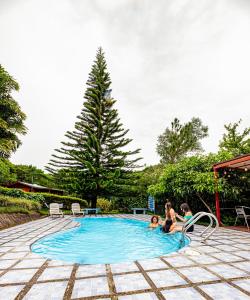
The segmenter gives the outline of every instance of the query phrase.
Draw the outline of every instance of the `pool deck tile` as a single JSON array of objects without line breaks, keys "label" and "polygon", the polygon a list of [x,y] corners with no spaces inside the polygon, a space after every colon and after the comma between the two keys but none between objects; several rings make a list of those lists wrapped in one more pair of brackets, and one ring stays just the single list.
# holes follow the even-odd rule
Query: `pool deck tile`
[{"label": "pool deck tile", "polygon": [[[225,262],[233,262],[242,261],[242,258],[233,254],[229,253],[226,253],[226,256],[224,251],[219,253],[214,253],[213,256],[214,257],[219,259]],[[237,252],[236,253],[237,255]]]},{"label": "pool deck tile", "polygon": [[236,289],[232,286],[227,283],[215,283],[217,284],[213,284],[204,286],[200,286],[201,290],[202,290],[207,294],[213,299],[228,300],[249,300],[249,296],[248,296],[239,290]]},{"label": "pool deck tile", "polygon": [[171,257],[165,258],[163,259],[171,265],[171,266],[176,267],[190,266],[195,265],[195,262],[194,262],[188,258],[184,256],[180,256],[178,257]]},{"label": "pool deck tile", "polygon": [[240,279],[242,280],[237,280],[233,281],[233,283],[240,287],[244,290],[249,292],[250,294],[250,279]]},{"label": "pool deck tile", "polygon": [[216,245],[215,248],[216,248],[223,251],[223,252],[227,251],[231,252],[235,252],[239,250],[239,248],[229,245],[222,244],[224,245]]},{"label": "pool deck tile", "polygon": [[197,263],[203,265],[215,264],[220,262],[221,261],[211,256],[209,256],[205,254],[198,254],[200,255],[195,255],[191,256],[193,261],[197,264]]},{"label": "pool deck tile", "polygon": [[75,280],[75,284],[73,289],[72,298],[88,297],[92,296],[107,295],[109,294],[109,290],[107,278],[105,277],[98,277],[100,278],[95,278],[79,279]]},{"label": "pool deck tile", "polygon": [[216,280],[220,279],[219,278],[219,277],[206,270],[201,267],[195,267],[197,266],[190,268],[183,268],[178,271],[181,273],[191,281],[194,283],[199,282],[206,282]]},{"label": "pool deck tile", "polygon": [[201,253],[206,253],[208,254],[218,252],[222,252],[221,250],[208,245],[203,245],[201,246],[195,247],[197,250],[203,252]]},{"label": "pool deck tile", "polygon": [[35,253],[30,252],[25,258],[26,259],[40,259],[43,258],[39,255]]},{"label": "pool deck tile", "polygon": [[5,253],[2,257],[1,255],[1,259],[19,259],[24,257],[29,253],[27,252],[11,252],[6,254]]},{"label": "pool deck tile", "polygon": [[250,251],[237,251],[237,255],[245,259],[246,259],[250,260]]},{"label": "pool deck tile", "polygon": [[69,265],[73,266],[74,263],[63,261],[57,260],[53,260],[48,262],[48,267],[52,267],[63,266],[69,266]]},{"label": "pool deck tile", "polygon": [[117,292],[126,292],[142,290],[146,289],[150,289],[150,286],[142,274],[135,273],[135,274],[118,275],[114,275],[113,277],[115,284]]},{"label": "pool deck tile", "polygon": [[46,260],[47,259],[25,259],[23,260],[14,266],[13,269],[21,269],[25,268],[23,269],[30,268],[39,268],[43,265]]},{"label": "pool deck tile", "polygon": [[137,294],[122,296],[118,297],[118,300],[156,300],[159,298],[153,293],[140,293],[142,294]]},{"label": "pool deck tile", "polygon": [[[195,232],[189,235],[191,239],[190,245],[174,253],[166,254],[161,257],[133,262],[102,265],[80,265],[68,262],[46,259],[30,251],[30,246],[38,239],[49,234],[78,226],[73,218],[66,216],[63,218],[52,219],[48,218],[41,219],[0,231],[0,300],[57,300],[84,299],[92,300],[96,299],[117,300],[143,300],[158,299],[162,300],[197,299],[243,300],[250,299],[250,233],[221,228],[205,243],[200,242],[199,234],[205,227],[195,225]],[[103,217],[126,218],[148,221],[151,217],[147,215],[106,215]]]},{"label": "pool deck tile", "polygon": [[10,267],[17,262],[19,261],[17,260],[2,260],[1,258],[0,263],[0,270],[6,269]]},{"label": "pool deck tile", "polygon": [[248,275],[245,271],[242,271],[232,266],[225,264],[219,264],[217,265],[211,265],[207,267],[210,270],[227,279],[241,277],[249,276]]},{"label": "pool deck tile", "polygon": [[63,266],[59,267],[51,268],[46,268],[43,272],[38,279],[38,281],[56,280],[61,279],[69,279],[73,268],[71,267],[73,266]]},{"label": "pool deck tile", "polygon": [[138,261],[141,266],[142,266],[144,270],[151,270],[155,269],[156,270],[160,269],[164,269],[168,268],[167,264],[162,261],[162,260],[158,258],[156,258],[152,259],[140,260]]},{"label": "pool deck tile", "polygon": [[37,271],[39,269],[27,269],[25,270],[11,270],[6,273],[0,277],[0,284],[21,283],[24,283],[29,281],[34,275]]},{"label": "pool deck tile", "polygon": [[67,286],[67,281],[64,281],[60,282],[51,282],[34,284],[32,287],[23,299],[26,300],[35,300],[40,299],[47,300],[51,299],[56,300],[62,300]]},{"label": "pool deck tile", "polygon": [[170,290],[165,290],[161,291],[162,295],[166,298],[164,299],[173,300],[178,300],[182,299],[189,300],[201,300],[205,299],[198,291],[191,287],[186,287],[188,288],[179,288],[178,290],[174,289]]},{"label": "pool deck tile", "polygon": [[250,261],[243,261],[245,262],[240,262],[232,263],[232,266],[236,267],[245,271],[249,273],[250,275]]},{"label": "pool deck tile", "polygon": [[1,299],[7,300],[11,300],[15,299],[15,298],[24,287],[24,285],[17,285],[13,286],[8,286],[0,287],[0,294],[3,298]]},{"label": "pool deck tile", "polygon": [[163,270],[159,271],[149,272],[147,273],[151,279],[154,283],[157,288],[160,288],[172,286],[185,285],[187,284],[187,281],[185,280],[173,270]]},{"label": "pool deck tile", "polygon": [[0,255],[8,251],[10,251],[15,248],[12,247],[8,247],[3,244],[4,245],[0,244]]},{"label": "pool deck tile", "polygon": [[98,265],[80,265],[76,273],[76,278],[82,277],[86,277],[102,275],[106,275],[106,270],[105,265],[101,264],[96,264]]},{"label": "pool deck tile", "polygon": [[113,274],[118,273],[132,272],[136,272],[140,270],[138,269],[137,265],[134,262],[131,262],[127,263],[123,263],[111,264],[111,270]]}]

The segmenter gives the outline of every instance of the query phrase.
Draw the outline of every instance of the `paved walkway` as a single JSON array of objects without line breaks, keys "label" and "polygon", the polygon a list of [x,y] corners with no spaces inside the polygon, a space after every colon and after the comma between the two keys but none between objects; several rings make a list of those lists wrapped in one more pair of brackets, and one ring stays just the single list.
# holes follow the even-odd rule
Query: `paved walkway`
[{"label": "paved walkway", "polygon": [[[235,299],[239,300],[250,299],[250,234],[226,229],[219,229],[206,244],[202,244],[195,235],[191,235],[192,241],[189,247],[184,248],[180,252],[156,258],[129,263],[100,265],[85,265],[71,264],[59,261],[45,259],[35,254],[30,252],[30,245],[39,238],[54,232],[71,228],[78,225],[69,216],[61,219],[52,220],[47,218],[35,221],[0,231],[0,300],[7,300],[17,299],[34,300],[99,299],[140,300],[159,299],[180,300],[211,299],[226,300]],[[145,219],[149,220],[149,216],[118,215],[114,217]],[[203,228],[196,226],[196,234]]]}]

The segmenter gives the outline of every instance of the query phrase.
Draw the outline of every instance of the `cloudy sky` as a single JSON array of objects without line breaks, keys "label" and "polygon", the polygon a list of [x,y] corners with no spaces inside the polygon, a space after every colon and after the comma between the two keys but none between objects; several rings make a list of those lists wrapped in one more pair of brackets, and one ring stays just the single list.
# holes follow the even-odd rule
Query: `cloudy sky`
[{"label": "cloudy sky", "polygon": [[72,130],[76,118],[82,107],[85,85],[97,48],[103,46],[112,80],[113,97],[117,99],[117,107],[125,127],[130,129],[129,135],[134,140],[131,148],[140,147],[146,165],[157,163],[159,158],[155,151],[157,138],[176,116],[184,123],[194,116],[200,117],[209,127],[209,137],[202,143],[206,152],[216,151],[224,130],[222,125],[242,119],[242,127],[250,126],[250,0],[242,0],[108,0],[0,0],[0,62],[20,84],[20,92],[15,96],[27,116],[26,124],[29,130],[28,134],[22,138],[23,144],[12,157],[13,162],[43,167],[49,160],[54,148],[58,148],[66,130]]}]

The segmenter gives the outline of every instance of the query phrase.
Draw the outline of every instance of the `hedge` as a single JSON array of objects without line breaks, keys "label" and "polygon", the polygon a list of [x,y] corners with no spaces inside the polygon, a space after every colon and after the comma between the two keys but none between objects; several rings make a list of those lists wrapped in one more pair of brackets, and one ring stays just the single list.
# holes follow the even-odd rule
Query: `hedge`
[{"label": "hedge", "polygon": [[20,198],[16,198],[3,195],[0,195],[0,206],[7,207],[20,207],[24,209],[26,209],[30,211],[39,211],[41,208],[41,204],[37,201]]},{"label": "hedge", "polygon": [[44,199],[44,203],[48,204],[49,205],[51,203],[63,203],[63,208],[66,209],[71,209],[71,204],[74,203],[79,203],[81,207],[88,207],[88,203],[87,201],[76,197],[66,196],[62,196],[53,194],[45,193],[40,193],[40,195],[42,195]]},{"label": "hedge", "polygon": [[0,194],[16,198],[23,198],[36,201],[44,201],[44,200],[43,196],[39,193],[24,192],[24,191],[20,189],[12,188],[0,187]]},{"label": "hedge", "polygon": [[0,187],[0,194],[16,198],[21,198],[25,199],[32,200],[39,202],[45,207],[45,203],[49,205],[51,203],[62,203],[64,204],[64,208],[69,209],[71,209],[71,204],[74,203],[78,203],[83,207],[88,207],[88,202],[85,200],[76,197],[66,196],[62,196],[54,194],[46,193],[39,193],[25,192],[20,189],[14,189],[10,188]]}]

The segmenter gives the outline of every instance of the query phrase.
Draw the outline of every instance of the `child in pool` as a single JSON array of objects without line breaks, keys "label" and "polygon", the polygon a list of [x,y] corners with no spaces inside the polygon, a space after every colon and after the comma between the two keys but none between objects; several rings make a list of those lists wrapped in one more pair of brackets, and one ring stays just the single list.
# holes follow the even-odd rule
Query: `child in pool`
[{"label": "child in pool", "polygon": [[156,228],[160,226],[162,222],[160,217],[159,217],[155,215],[153,217],[152,215],[151,222],[149,225],[149,228]]},{"label": "child in pool", "polygon": [[[193,217],[192,212],[190,209],[188,204],[186,203],[182,203],[180,207],[182,212],[184,213],[184,217],[181,216],[176,213],[176,218],[177,218],[181,221],[188,224],[188,221]],[[194,230],[194,225],[193,225],[186,231],[189,232],[193,232]],[[179,231],[183,229],[181,228],[183,227],[180,226],[176,227],[176,231],[177,230]]]}]

